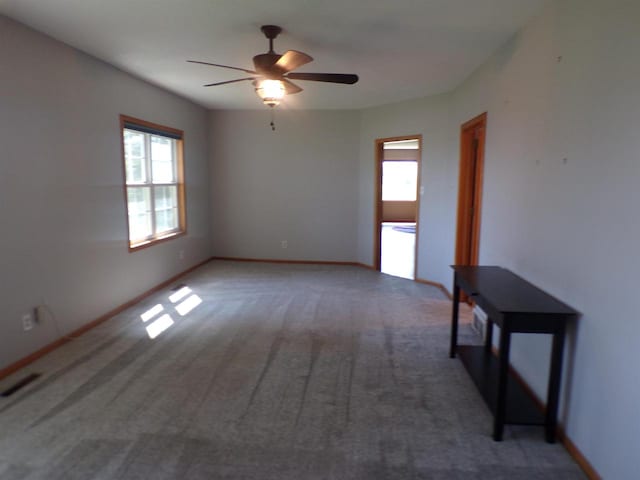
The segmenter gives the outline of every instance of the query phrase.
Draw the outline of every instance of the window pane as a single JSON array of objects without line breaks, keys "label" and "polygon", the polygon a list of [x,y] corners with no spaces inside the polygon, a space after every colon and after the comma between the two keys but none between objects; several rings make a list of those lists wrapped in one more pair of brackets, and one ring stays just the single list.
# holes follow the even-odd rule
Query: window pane
[{"label": "window pane", "polygon": [[145,156],[145,134],[125,129],[123,134],[124,138],[126,173],[126,180],[128,184],[135,183],[145,183],[147,178]]},{"label": "window pane", "polygon": [[177,186],[163,186],[154,188],[155,213],[156,223],[156,234],[174,230],[178,229],[178,203]]},{"label": "window pane", "polygon": [[382,198],[383,201],[416,201],[417,179],[417,161],[383,161]]},{"label": "window pane", "polygon": [[152,171],[153,183],[171,183],[175,182],[175,167],[174,150],[175,140],[169,138],[157,136],[151,136],[152,166]]},{"label": "window pane", "polygon": [[128,212],[130,241],[133,242],[143,240],[152,235],[151,202],[150,187],[127,187],[128,203]]}]

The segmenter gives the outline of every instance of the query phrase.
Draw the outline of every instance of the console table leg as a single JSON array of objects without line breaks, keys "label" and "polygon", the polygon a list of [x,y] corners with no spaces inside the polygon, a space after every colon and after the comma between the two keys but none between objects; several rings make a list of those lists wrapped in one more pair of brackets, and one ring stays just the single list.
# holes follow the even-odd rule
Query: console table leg
[{"label": "console table leg", "polygon": [[450,358],[455,358],[455,356],[457,345],[458,321],[459,304],[460,296],[460,288],[454,279],[453,298],[452,312],[451,331],[451,335],[450,352],[449,354]]},{"label": "console table leg", "polygon": [[555,440],[557,421],[557,413],[560,387],[565,333],[563,328],[561,331],[554,334],[553,339],[547,398],[547,404],[545,420],[545,433],[546,441],[553,444]]},{"label": "console table leg", "polygon": [[497,403],[494,421],[494,428],[493,437],[495,441],[502,441],[504,426],[506,420],[507,382],[508,376],[509,360],[510,340],[511,334],[504,324],[501,329],[500,336],[499,363]]},{"label": "console table leg", "polygon": [[491,353],[493,333],[493,322],[487,317],[486,321],[485,342],[484,346],[485,348],[485,352],[487,355]]}]

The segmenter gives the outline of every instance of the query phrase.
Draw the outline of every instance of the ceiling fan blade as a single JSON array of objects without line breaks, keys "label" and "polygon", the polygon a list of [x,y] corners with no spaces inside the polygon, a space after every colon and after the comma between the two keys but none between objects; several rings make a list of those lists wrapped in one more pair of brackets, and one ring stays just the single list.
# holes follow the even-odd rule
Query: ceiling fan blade
[{"label": "ceiling fan blade", "polygon": [[290,81],[284,78],[282,80],[285,90],[286,94],[290,95],[293,94],[301,92],[303,89],[297,85]]},{"label": "ceiling fan blade", "polygon": [[205,87],[222,85],[227,84],[238,82],[252,80],[256,80],[254,79],[258,77],[245,77],[247,78],[243,78],[226,81],[218,82],[204,85]]},{"label": "ceiling fan blade", "polygon": [[321,73],[293,73],[287,73],[286,78],[297,80],[305,80],[344,84],[355,84],[359,79],[358,75],[352,74]]},{"label": "ceiling fan blade", "polygon": [[294,50],[289,50],[284,53],[276,63],[275,67],[279,69],[282,73],[286,73],[296,69],[303,65],[313,61],[313,58],[305,53]]},{"label": "ceiling fan blade", "polygon": [[220,64],[210,63],[201,61],[187,60],[187,62],[200,64],[218,67],[236,70],[246,72],[244,73],[256,74],[257,72],[250,70],[238,67],[229,66]]}]

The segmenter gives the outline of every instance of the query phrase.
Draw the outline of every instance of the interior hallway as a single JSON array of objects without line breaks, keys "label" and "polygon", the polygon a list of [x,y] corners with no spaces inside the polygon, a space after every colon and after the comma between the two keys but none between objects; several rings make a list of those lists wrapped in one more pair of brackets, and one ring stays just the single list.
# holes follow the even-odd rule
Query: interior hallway
[{"label": "interior hallway", "polygon": [[[213,261],[180,280],[192,291],[165,289],[1,382],[1,390],[30,372],[43,373],[39,379],[10,397],[0,399],[0,478],[4,480],[67,479],[448,479],[581,479],[585,477],[560,444],[546,444],[540,427],[507,427],[504,443],[491,440],[491,415],[459,360],[448,359],[450,301],[436,288],[356,267],[244,263]],[[471,329],[467,310],[460,334],[461,343],[480,342]],[[171,318],[165,331],[148,327],[166,315]]]}]

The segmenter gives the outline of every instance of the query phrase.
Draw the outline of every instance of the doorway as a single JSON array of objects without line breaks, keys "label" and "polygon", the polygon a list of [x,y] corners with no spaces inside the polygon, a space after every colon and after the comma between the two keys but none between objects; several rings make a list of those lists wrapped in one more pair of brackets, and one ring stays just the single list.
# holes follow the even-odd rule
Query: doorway
[{"label": "doorway", "polygon": [[376,139],[376,173],[374,251],[374,265],[377,270],[391,275],[409,279],[415,279],[417,262],[419,203],[419,187],[422,139],[420,135]]},{"label": "doorway", "polygon": [[456,248],[455,261],[456,265],[478,265],[480,238],[480,227],[483,175],[485,140],[487,116],[486,112],[464,123],[461,127],[460,148],[460,166],[457,223]]}]

